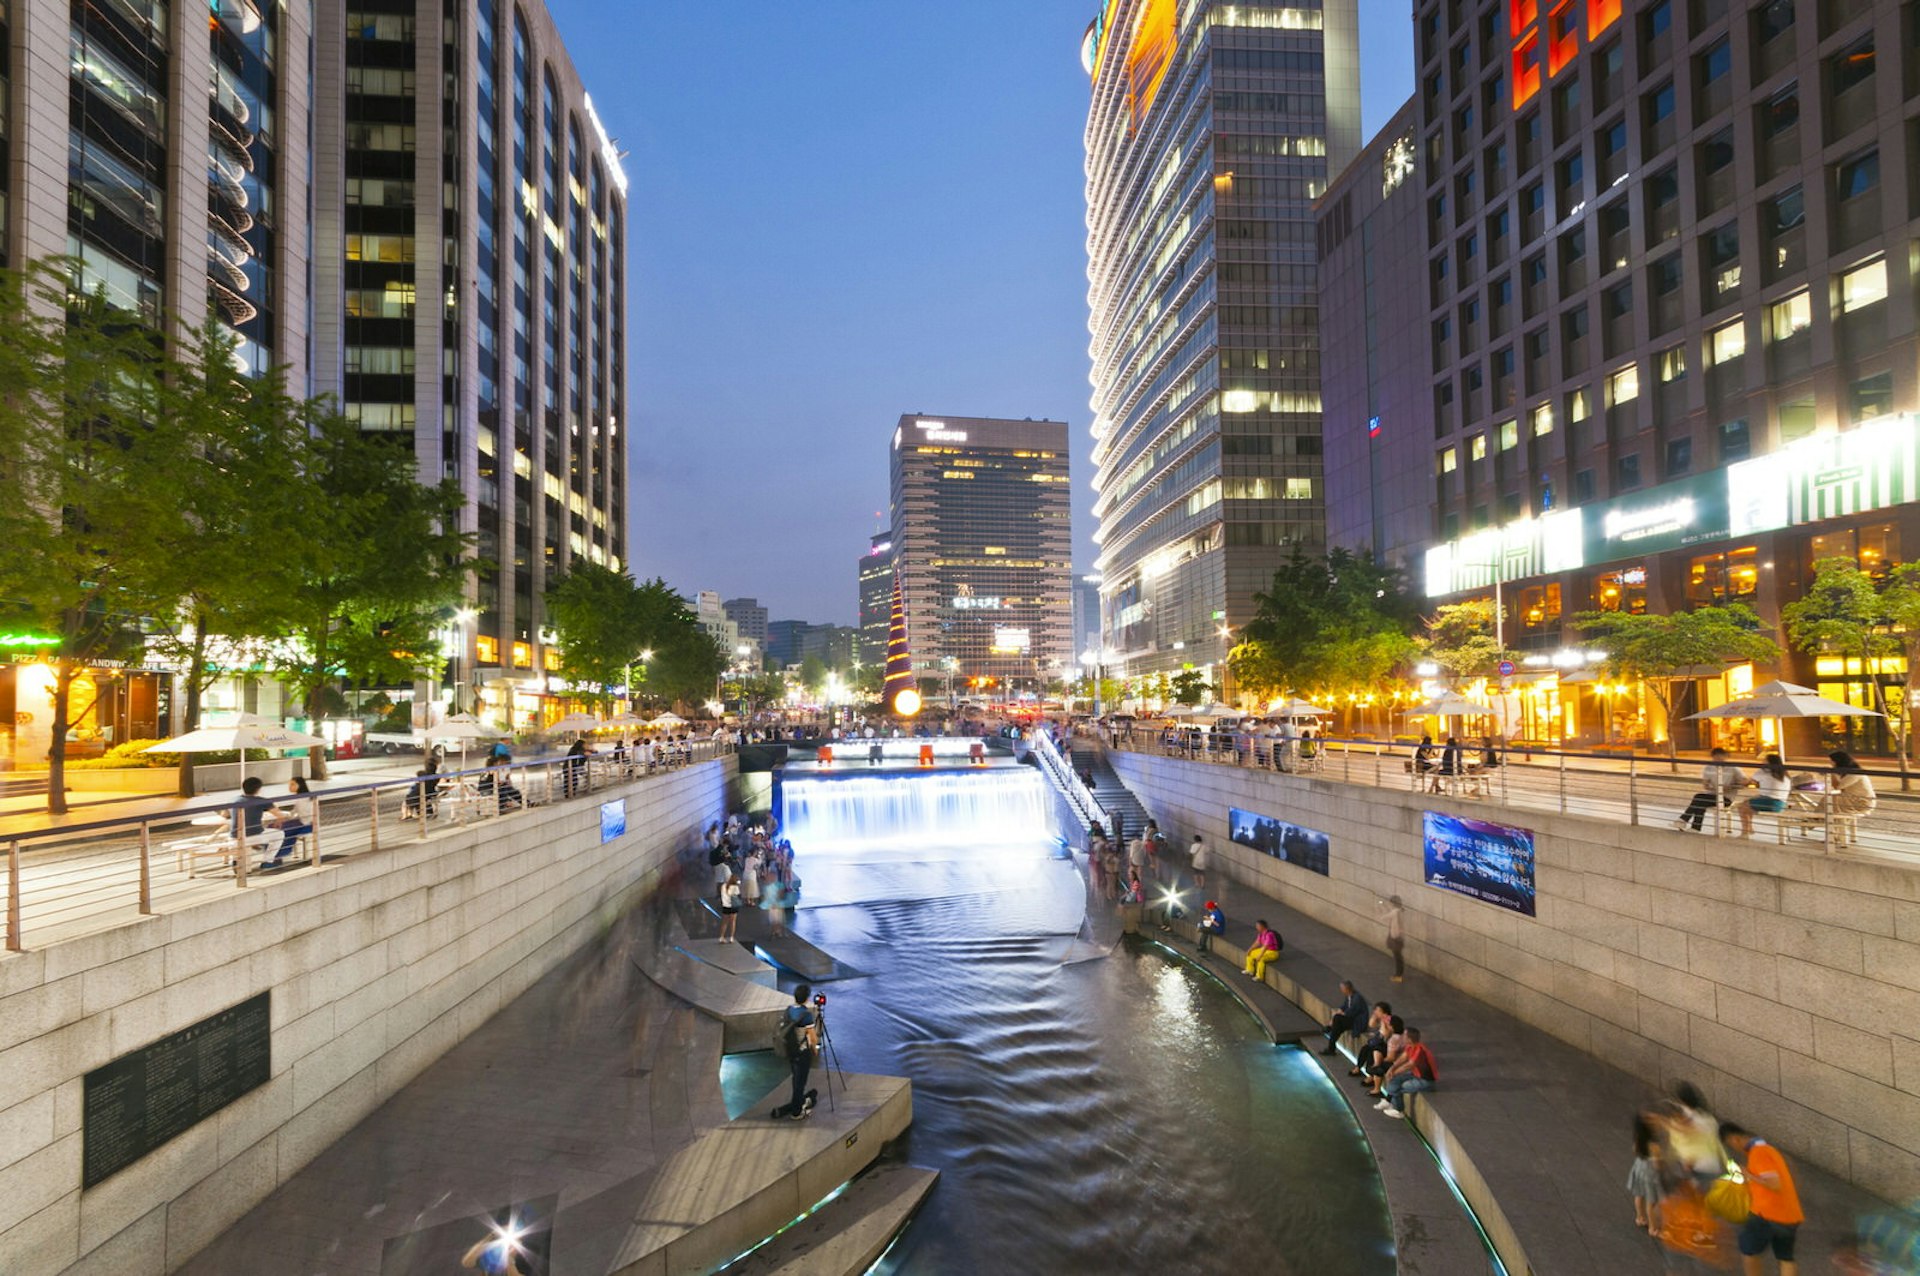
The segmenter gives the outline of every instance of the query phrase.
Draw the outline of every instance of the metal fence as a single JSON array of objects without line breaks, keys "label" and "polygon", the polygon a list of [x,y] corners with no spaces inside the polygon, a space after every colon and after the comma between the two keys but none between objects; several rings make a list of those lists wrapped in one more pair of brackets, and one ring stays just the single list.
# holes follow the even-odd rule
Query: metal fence
[{"label": "metal fence", "polygon": [[1028,741],[1042,766],[1080,814],[1090,824],[1097,823],[1108,830],[1113,827],[1108,814],[1056,747],[1047,728],[1042,725],[1029,733]]},{"label": "metal fence", "polygon": [[[1710,790],[1702,776],[1702,760],[1628,753],[1590,753],[1529,749],[1498,752],[1495,766],[1482,766],[1480,745],[1463,745],[1461,765],[1443,769],[1438,745],[1425,766],[1410,745],[1355,739],[1280,740],[1258,735],[1135,728],[1130,732],[1101,729],[1100,736],[1112,749],[1180,758],[1219,765],[1303,775],[1348,784],[1444,796],[1495,809],[1557,812],[1622,823],[1671,827],[1678,833],[1737,838],[1750,826],[1752,837],[1838,854],[1920,863],[1920,798],[1899,791],[1903,776],[1890,770],[1866,771],[1876,795],[1866,810],[1853,810],[1843,796],[1837,804],[1829,766],[1788,766],[1794,784],[1785,811],[1754,811],[1746,806],[1756,789]],[[1752,763],[1735,763],[1751,775]]]},{"label": "metal fence", "polygon": [[[370,852],[478,823],[510,819],[529,808],[594,797],[609,788],[731,753],[725,742],[701,741],[685,744],[649,764],[638,752],[610,751],[579,758],[564,757],[317,789],[307,795],[262,792],[281,808],[306,815],[296,832],[264,823],[260,834],[237,834],[233,799],[188,805],[159,812],[13,834],[6,842],[6,949],[23,952],[29,933],[42,946],[238,890],[296,868]],[[286,844],[290,854],[263,874],[260,869]]]}]

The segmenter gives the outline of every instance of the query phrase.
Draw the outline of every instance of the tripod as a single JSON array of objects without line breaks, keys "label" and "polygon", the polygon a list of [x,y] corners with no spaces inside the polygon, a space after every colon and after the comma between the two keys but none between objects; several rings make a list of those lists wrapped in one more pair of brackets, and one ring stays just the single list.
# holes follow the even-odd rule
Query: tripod
[{"label": "tripod", "polygon": [[830,1111],[837,1112],[833,1089],[834,1073],[839,1070],[841,1090],[846,1090],[843,1070],[827,1026],[825,1006],[816,1007],[816,1022],[819,1030],[821,1063],[826,1075]]}]

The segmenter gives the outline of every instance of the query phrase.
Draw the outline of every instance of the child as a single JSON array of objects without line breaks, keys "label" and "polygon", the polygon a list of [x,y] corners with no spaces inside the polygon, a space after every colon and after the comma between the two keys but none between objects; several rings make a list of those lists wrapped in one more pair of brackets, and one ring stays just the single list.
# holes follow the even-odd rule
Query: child
[{"label": "child", "polygon": [[1633,1125],[1634,1157],[1626,1187],[1633,1199],[1636,1224],[1657,1237],[1660,1233],[1659,1210],[1662,1194],[1660,1145],[1645,1114],[1636,1114]]}]

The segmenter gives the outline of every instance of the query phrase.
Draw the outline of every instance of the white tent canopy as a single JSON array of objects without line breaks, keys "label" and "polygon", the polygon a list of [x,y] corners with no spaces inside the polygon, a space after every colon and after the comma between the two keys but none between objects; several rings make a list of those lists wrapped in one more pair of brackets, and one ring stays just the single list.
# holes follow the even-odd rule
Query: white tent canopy
[{"label": "white tent canopy", "polygon": [[1411,706],[1406,711],[1409,717],[1431,716],[1445,718],[1490,716],[1496,712],[1492,707],[1453,693],[1446,693],[1427,703]]},{"label": "white tent canopy", "polygon": [[241,781],[245,780],[245,750],[250,749],[278,750],[292,748],[323,746],[327,743],[324,738],[295,731],[280,723],[243,712],[231,723],[215,726],[202,725],[178,737],[148,747],[142,752],[164,754],[239,751]]},{"label": "white tent canopy", "polygon": [[674,713],[668,711],[660,714],[651,720],[647,725],[651,727],[667,728],[688,725],[687,720]]},{"label": "white tent canopy", "polygon": [[551,724],[548,730],[554,732],[586,732],[600,729],[603,725],[602,721],[596,717],[582,713],[572,713]]},{"label": "white tent canopy", "polygon": [[1690,715],[1691,719],[1736,719],[1797,718],[1839,716],[1882,716],[1876,712],[1830,699],[1805,686],[1777,681],[1754,688],[1752,693],[1706,711]]}]

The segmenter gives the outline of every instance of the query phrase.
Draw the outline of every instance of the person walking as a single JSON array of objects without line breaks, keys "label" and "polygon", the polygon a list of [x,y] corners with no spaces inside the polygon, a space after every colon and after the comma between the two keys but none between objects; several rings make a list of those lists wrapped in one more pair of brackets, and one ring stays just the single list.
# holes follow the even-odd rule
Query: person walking
[{"label": "person walking", "polygon": [[1276,930],[1264,919],[1257,919],[1256,924],[1256,935],[1247,952],[1243,973],[1263,983],[1267,965],[1277,957],[1285,945]]},{"label": "person walking", "polygon": [[1675,821],[1675,828],[1683,830],[1690,827],[1697,832],[1702,831],[1706,812],[1714,806],[1727,807],[1732,804],[1731,791],[1746,786],[1748,779],[1746,773],[1731,763],[1725,748],[1714,748],[1701,774],[1701,790],[1692,795],[1685,810]]},{"label": "person walking", "polygon": [[792,1083],[791,1097],[788,1103],[771,1111],[772,1119],[803,1119],[812,1112],[817,1096],[816,1092],[806,1086],[819,1047],[818,1016],[810,1002],[813,988],[803,982],[793,990],[794,1004],[786,1009],[782,1029],[782,1043],[789,1064]]},{"label": "person walking", "polygon": [[1144,832],[1129,843],[1128,850],[1128,859],[1129,867],[1135,875],[1144,878],[1151,870],[1151,857],[1147,838]]},{"label": "person walking", "polygon": [[719,941],[723,943],[735,942],[737,921],[742,893],[740,878],[730,873],[728,880],[721,884],[719,891],[719,910],[720,916]]},{"label": "person walking", "polygon": [[1404,939],[1403,904],[1400,896],[1394,895],[1386,899],[1377,901],[1377,914],[1386,931],[1386,945],[1393,959],[1392,982],[1404,982]]},{"label": "person walking", "polygon": [[1661,1172],[1661,1146],[1647,1113],[1636,1113],[1633,1124],[1634,1157],[1627,1181],[1627,1190],[1633,1201],[1636,1225],[1657,1237],[1660,1233],[1660,1203],[1664,1194]]},{"label": "person walking", "polygon": [[1724,1145],[1741,1164],[1748,1191],[1750,1216],[1739,1229],[1737,1243],[1742,1259],[1744,1276],[1763,1276],[1765,1256],[1770,1250],[1777,1262],[1780,1276],[1797,1276],[1795,1249],[1798,1228],[1805,1218],[1793,1178],[1783,1157],[1776,1148],[1737,1125],[1726,1122],[1719,1131]]},{"label": "person walking", "polygon": [[1210,850],[1200,834],[1196,832],[1189,847],[1190,865],[1196,887],[1200,889],[1205,889],[1205,876],[1210,863]]}]

